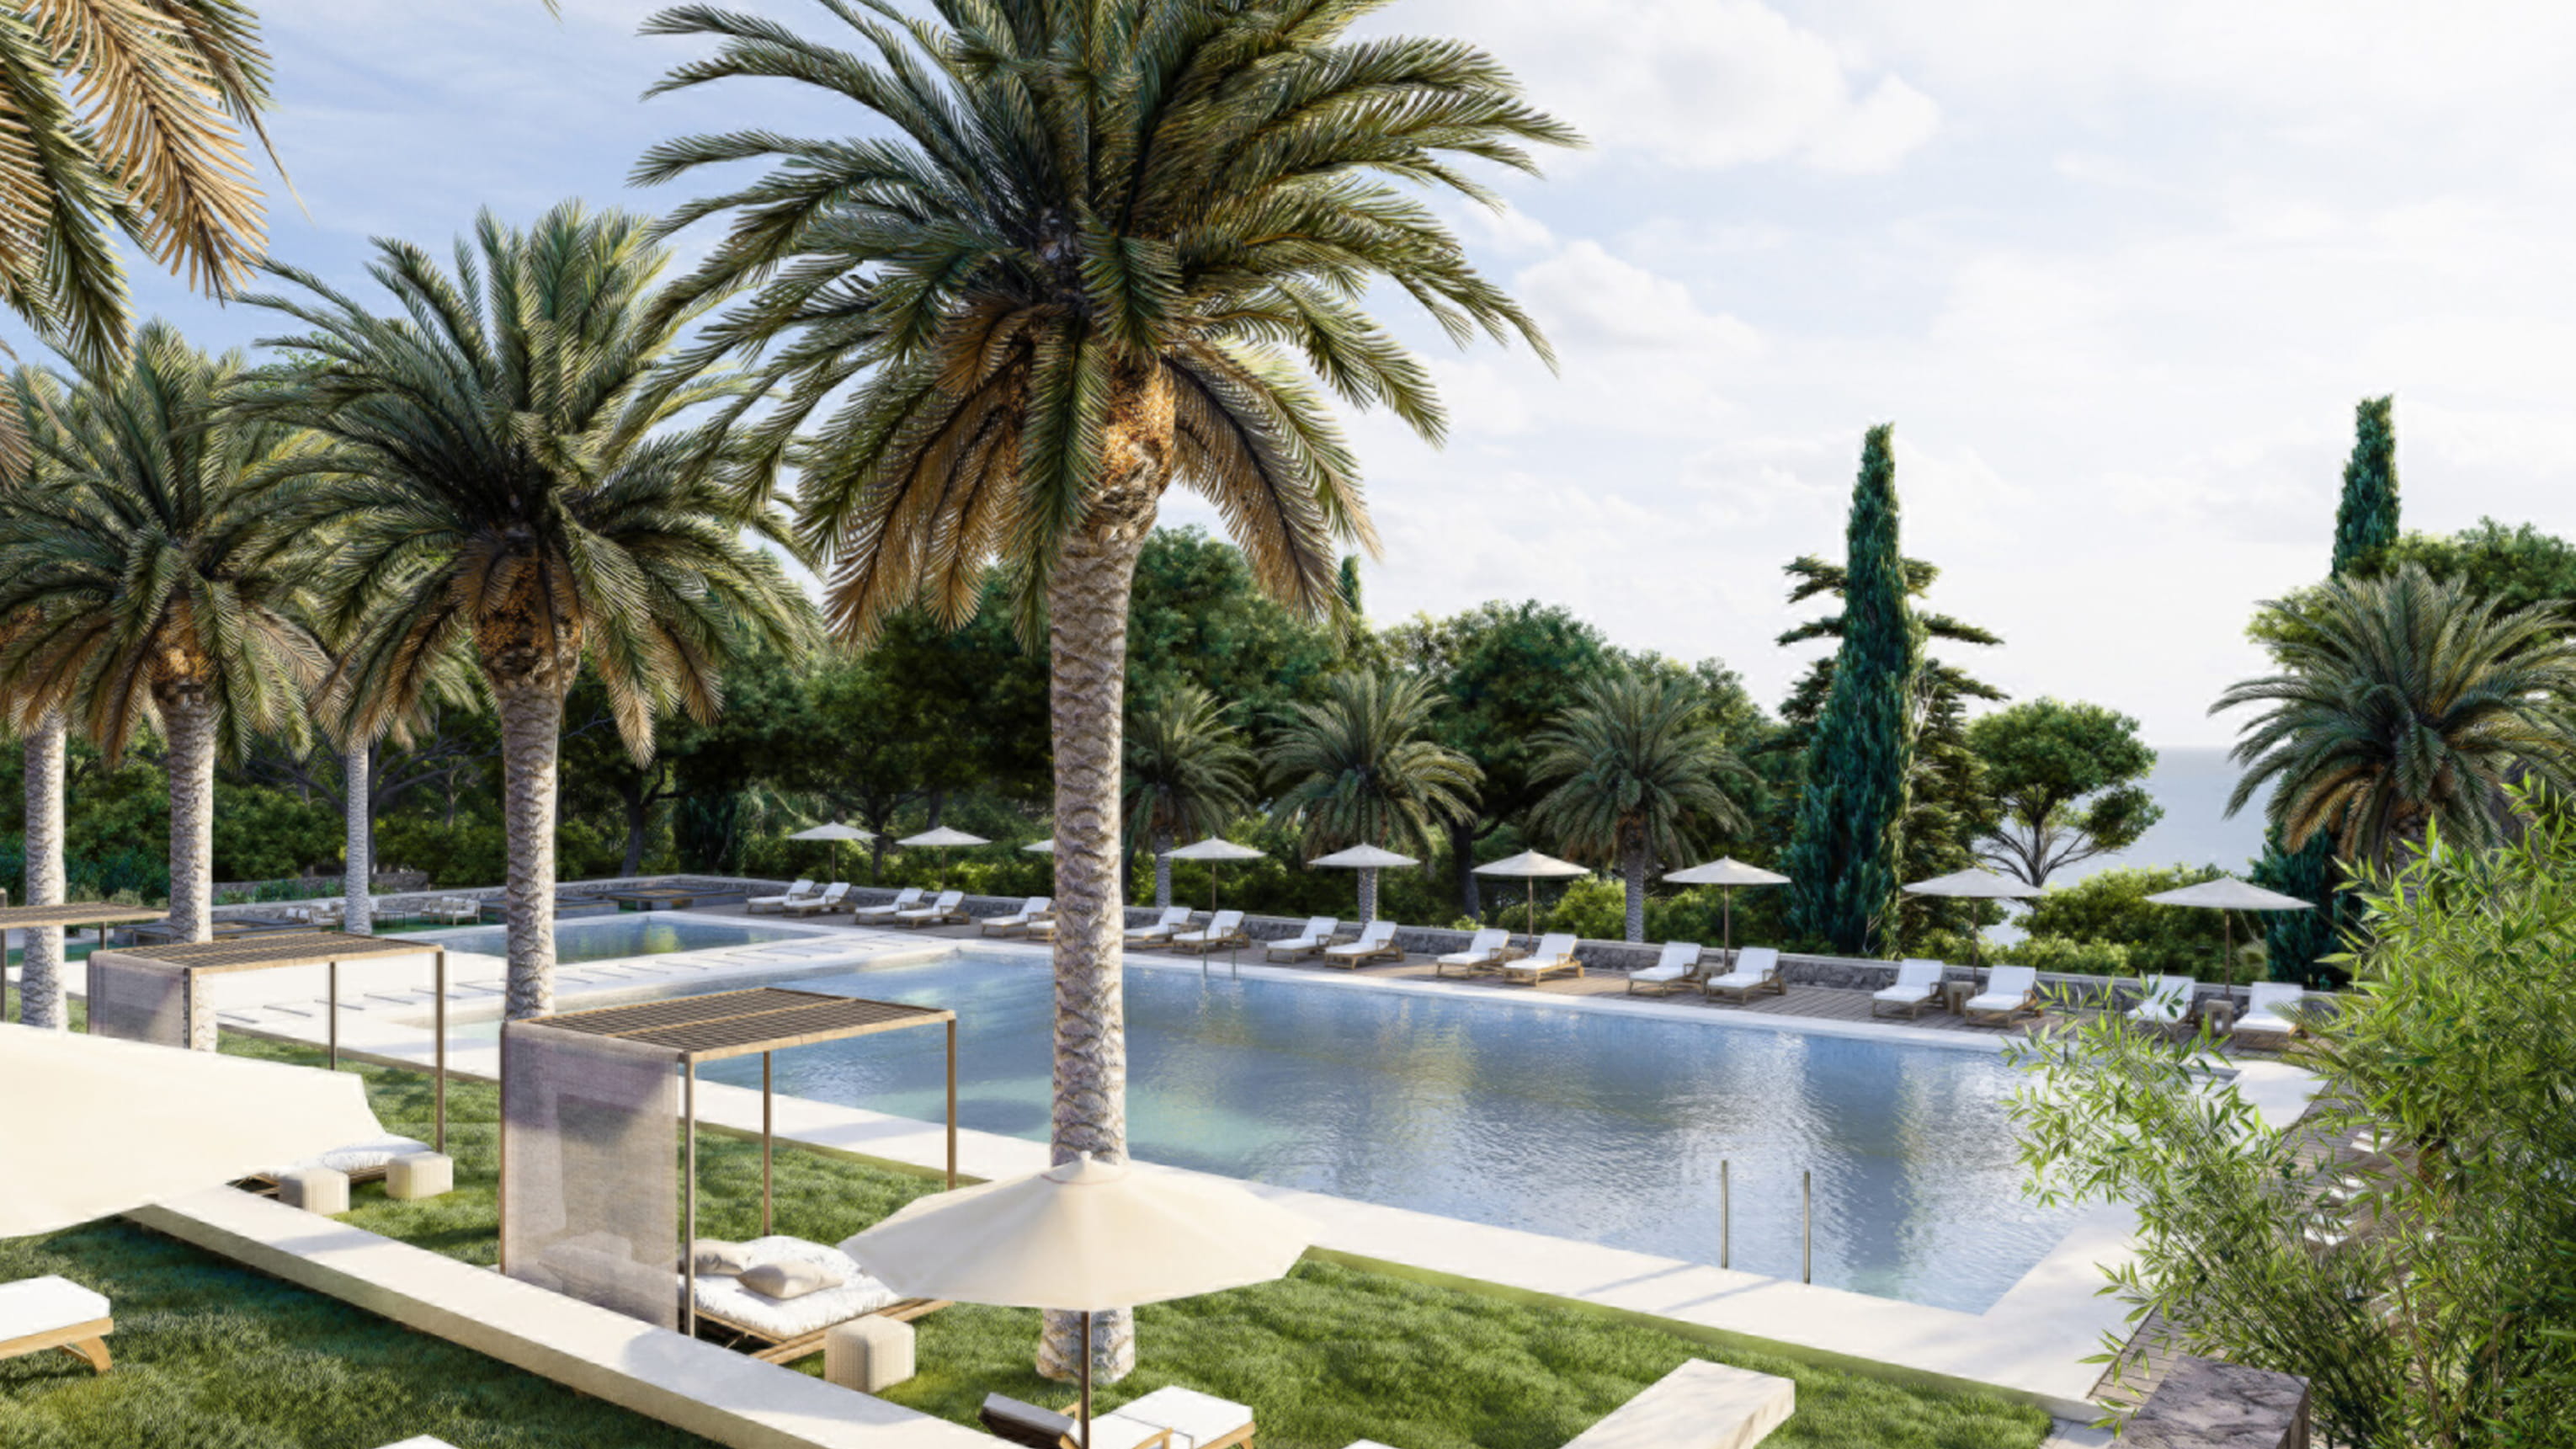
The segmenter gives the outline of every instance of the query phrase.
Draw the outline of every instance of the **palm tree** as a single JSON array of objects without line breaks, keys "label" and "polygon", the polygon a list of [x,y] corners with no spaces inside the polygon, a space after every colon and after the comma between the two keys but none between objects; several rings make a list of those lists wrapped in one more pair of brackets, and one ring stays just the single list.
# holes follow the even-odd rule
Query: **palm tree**
[{"label": "palm tree", "polygon": [[1730,751],[1706,718],[1702,693],[1686,680],[1622,674],[1589,683],[1552,728],[1537,738],[1542,754],[1532,773],[1555,787],[1533,810],[1534,823],[1557,834],[1571,854],[1604,860],[1619,869],[1626,890],[1626,940],[1643,941],[1647,874],[1655,860],[1675,861],[1691,849],[1699,826],[1731,834],[1749,831],[1752,819],[1729,788],[1753,785],[1758,777]]},{"label": "palm tree", "polygon": [[722,377],[675,389],[647,386],[690,317],[653,290],[665,258],[640,218],[563,204],[524,233],[483,215],[452,276],[408,243],[380,242],[373,274],[393,297],[395,315],[379,315],[300,270],[274,268],[302,294],[250,299],[302,321],[310,331],[272,341],[289,357],[239,394],[239,411],[304,426],[325,441],[297,470],[314,480],[296,517],[337,531],[337,549],[314,585],[333,628],[352,639],[330,678],[355,737],[372,741],[435,690],[442,654],[469,646],[500,717],[504,781],[510,1017],[551,1010],[557,760],[564,698],[585,660],[597,672],[630,749],[649,759],[656,712],[677,706],[705,720],[720,712],[723,675],[761,639],[780,648],[803,641],[802,600],[771,555],[747,540],[711,474],[724,457],[722,439],[682,415],[732,387]]},{"label": "palm tree", "polygon": [[[24,780],[23,905],[63,904],[66,890],[64,850],[67,732],[61,711],[48,709],[21,729]],[[57,1030],[68,1029],[64,936],[60,927],[21,928],[20,1019],[23,1024]],[[63,410],[60,390],[51,375],[29,367],[12,368],[8,380],[9,426],[23,443],[35,419]],[[14,456],[0,459],[0,515],[38,488],[34,458],[22,446]],[[17,634],[17,624],[0,624],[0,655]]]},{"label": "palm tree", "polygon": [[1131,840],[1147,841],[1155,857],[1155,905],[1171,905],[1171,864],[1168,852],[1180,837],[1213,835],[1250,806],[1253,757],[1213,696],[1200,686],[1184,684],[1138,709],[1128,722],[1124,743],[1127,834]]},{"label": "palm tree", "polygon": [[[1327,678],[1321,702],[1291,705],[1264,760],[1269,779],[1283,789],[1272,805],[1274,815],[1299,827],[1304,848],[1314,855],[1361,843],[1392,849],[1407,844],[1432,855],[1448,823],[1469,818],[1482,773],[1469,757],[1432,740],[1430,715],[1441,699],[1420,676],[1348,671]],[[1364,919],[1376,918],[1375,872],[1363,872],[1359,910]]]},{"label": "palm tree", "polygon": [[210,359],[161,322],[140,330],[128,366],[76,384],[64,409],[35,423],[31,439],[51,485],[22,498],[0,529],[0,616],[25,621],[0,656],[0,674],[24,727],[57,710],[89,734],[113,762],[143,724],[155,726],[166,743],[170,806],[170,921],[187,941],[211,935],[213,784],[218,751],[237,755],[251,733],[300,734],[306,694],[322,672],[323,655],[298,616],[293,530],[281,526],[280,512],[295,492],[272,481],[273,473],[308,449],[287,426],[225,414],[219,403],[247,366],[238,352]]},{"label": "palm tree", "polygon": [[[1375,548],[1355,463],[1322,391],[1389,410],[1435,441],[1444,421],[1426,371],[1362,306],[1372,282],[1414,298],[1459,342],[1478,330],[1544,345],[1520,308],[1473,269],[1453,232],[1403,185],[1493,199],[1458,164],[1467,157],[1534,171],[1525,145],[1574,143],[1572,130],[1526,104],[1511,76],[1482,51],[1456,42],[1345,35],[1375,0],[1320,0],[1286,9],[1227,0],[1072,6],[1045,0],[929,0],[927,17],[880,0],[831,4],[854,49],[835,48],[763,17],[692,4],[656,14],[647,33],[716,37],[716,54],[673,70],[661,91],[735,78],[778,78],[814,87],[869,112],[863,139],[803,140],[760,129],[669,141],[640,159],[636,180],[659,183],[711,165],[774,157],[766,177],[677,209],[665,227],[734,214],[684,296],[757,289],[715,326],[691,362],[759,356],[777,404],[745,438],[758,449],[740,475],[746,508],[764,506],[784,461],[800,465],[799,532],[826,577],[828,615],[842,635],[861,641],[916,598],[952,626],[972,612],[988,567],[1002,563],[1024,636],[1050,638],[1058,906],[1053,1158],[1126,1156],[1118,830],[1126,623],[1134,567],[1165,490],[1178,483],[1212,500],[1265,588],[1301,611],[1329,613],[1341,545]],[[1113,1314],[1095,1341],[1095,1365],[1114,1378],[1133,1360],[1127,1319]],[[1040,1369],[1068,1376],[1080,1320],[1052,1314]]]},{"label": "palm tree", "polygon": [[[238,0],[52,0],[11,6],[0,33],[0,177],[0,205],[10,220],[0,231],[0,293],[22,321],[88,371],[103,373],[123,361],[131,331],[126,287],[111,232],[126,229],[163,265],[207,293],[222,295],[239,283],[266,248],[262,205],[240,126],[266,139],[258,117],[269,102],[269,60],[259,43],[256,16]],[[0,414],[0,452],[16,456],[27,437],[15,414]]]},{"label": "palm tree", "polygon": [[2293,851],[2319,830],[2330,830],[2345,860],[2384,864],[2398,845],[2420,843],[2431,829],[2465,847],[2488,847],[2503,838],[2508,812],[2501,787],[2516,774],[2536,776],[2564,789],[2576,776],[2576,642],[2566,615],[2549,604],[2508,612],[2410,564],[2390,576],[2330,580],[2297,613],[2275,650],[2285,672],[2240,682],[2224,692],[2211,713],[2251,703],[2269,706],[2242,729],[2231,758],[2246,769],[2227,805],[2231,816],[2270,782],[2267,817]]}]

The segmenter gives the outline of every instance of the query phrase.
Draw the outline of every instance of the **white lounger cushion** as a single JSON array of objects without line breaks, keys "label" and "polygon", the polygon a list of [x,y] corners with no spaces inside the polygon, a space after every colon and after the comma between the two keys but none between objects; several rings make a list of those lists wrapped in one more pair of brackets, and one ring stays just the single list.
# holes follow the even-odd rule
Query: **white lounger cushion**
[{"label": "white lounger cushion", "polygon": [[1544,936],[1530,956],[1517,960],[1502,963],[1504,971],[1515,974],[1534,974],[1552,967],[1560,967],[1573,956],[1576,946],[1576,937],[1570,933],[1555,933]]},{"label": "white lounger cushion", "polygon": [[746,911],[758,914],[765,909],[778,909],[791,902],[803,899],[815,889],[815,883],[810,880],[798,880],[791,885],[785,894],[779,895],[749,897],[746,902]]},{"label": "white lounger cushion", "polygon": [[897,912],[897,919],[934,919],[954,912],[962,901],[962,892],[942,892],[930,905]]},{"label": "white lounger cushion", "polygon": [[1901,963],[1895,984],[1873,993],[1875,1000],[1901,1004],[1910,1004],[1924,1000],[1938,988],[1945,970],[1945,964],[1936,960],[1910,959]]},{"label": "white lounger cushion", "polygon": [[920,888],[904,888],[893,901],[879,905],[854,908],[853,916],[891,916],[900,911],[913,907],[921,900],[923,893]]},{"label": "white lounger cushion", "polygon": [[1697,967],[1703,948],[1696,942],[1666,942],[1655,966],[1630,973],[1631,981],[1651,983],[1669,982],[1681,979]]},{"label": "white lounger cushion", "polygon": [[1201,930],[1177,934],[1173,937],[1174,944],[1198,944],[1229,939],[1239,932],[1243,918],[1243,912],[1230,910],[1216,913],[1207,927]]},{"label": "white lounger cushion", "polygon": [[1747,989],[1764,985],[1778,972],[1778,955],[1776,947],[1749,947],[1739,953],[1736,968],[1725,974],[1711,979],[1707,984],[1710,989]]},{"label": "white lounger cushion", "polygon": [[2007,1012],[2021,1009],[2036,986],[2036,967],[2006,965],[1995,967],[1989,978],[1987,991],[1969,1000],[1963,1009],[1968,1012]]},{"label": "white lounger cushion", "polygon": [[1146,938],[1158,938],[1167,936],[1187,924],[1191,912],[1185,907],[1172,907],[1165,909],[1161,917],[1152,925],[1126,932],[1129,939]]},{"label": "white lounger cushion", "polygon": [[842,1250],[789,1236],[779,1235],[753,1239],[741,1245],[754,1263],[798,1260],[843,1274],[843,1284],[782,1301],[745,1288],[736,1276],[696,1275],[693,1287],[697,1311],[784,1341],[856,1318],[897,1301],[897,1294],[866,1273]]},{"label": "white lounger cushion", "polygon": [[271,1171],[270,1176],[305,1168],[322,1167],[352,1175],[384,1169],[396,1158],[432,1152],[430,1144],[409,1137],[390,1134],[336,1148],[304,1161],[283,1165]]},{"label": "white lounger cushion", "polygon": [[2249,987],[2249,997],[2245,1014],[2233,1021],[2231,1031],[2264,1034],[2290,1035],[2298,1029],[2298,1023],[2288,1012],[2305,997],[2304,989],[2294,983],[2259,983]]},{"label": "white lounger cushion", "polygon": [[1439,964],[1464,966],[1484,963],[1491,960],[1509,941],[1509,933],[1503,930],[1485,929],[1476,932],[1465,950],[1444,955],[1439,958]]},{"label": "white lounger cushion", "polygon": [[0,1341],[9,1341],[93,1322],[111,1317],[110,1301],[101,1294],[59,1276],[43,1276],[0,1285]]},{"label": "white lounger cushion", "polygon": [[1325,955],[1354,957],[1381,952],[1390,945],[1397,927],[1395,921],[1377,920],[1368,924],[1358,940],[1351,943],[1327,947]]},{"label": "white lounger cushion", "polygon": [[2189,976],[2158,975],[2150,979],[2141,1003],[2128,1014],[2134,1019],[2150,1023],[2178,1023],[2188,1012],[2196,991],[2196,979]]},{"label": "white lounger cushion", "polygon": [[1114,1413],[1094,1418],[1095,1445],[1108,1442],[1100,1437],[1101,1426],[1112,1419],[1119,1420],[1122,1439],[1127,1422],[1158,1430],[1171,1430],[1170,1449],[1197,1449],[1254,1427],[1254,1415],[1249,1407],[1181,1386],[1167,1386],[1119,1407]]}]

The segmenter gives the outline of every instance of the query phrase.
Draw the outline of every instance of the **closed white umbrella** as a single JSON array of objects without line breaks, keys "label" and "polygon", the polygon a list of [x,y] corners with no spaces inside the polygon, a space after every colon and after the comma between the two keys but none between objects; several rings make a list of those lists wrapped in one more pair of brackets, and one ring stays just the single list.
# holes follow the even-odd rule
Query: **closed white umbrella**
[{"label": "closed white umbrella", "polygon": [[833,822],[789,835],[787,839],[794,841],[823,841],[832,843],[832,870],[836,877],[838,870],[838,845],[843,841],[862,842],[875,838],[870,832],[838,822]]},{"label": "closed white umbrella", "polygon": [[366,1101],[364,1080],[353,1074],[91,1035],[0,1025],[0,1099],[13,1109],[0,1115],[0,1161],[8,1164],[5,1185],[0,1185],[0,1239],[50,1232],[230,1181],[385,1134]]},{"label": "closed white umbrella", "polygon": [[[2041,889],[2018,879],[1981,868],[1972,867],[1924,881],[1903,885],[1900,889],[1911,894],[1951,898],[2009,900],[2031,899],[2043,894]],[[1972,932],[1972,966],[1982,984],[1981,934]]]},{"label": "closed white umbrella", "polygon": [[2315,909],[2312,902],[2270,891],[2231,877],[2222,876],[2213,880],[2144,897],[2150,903],[2218,910],[2222,913],[2223,933],[2222,985],[2232,986],[2234,962],[2231,913],[2240,910],[2273,912]]},{"label": "closed white umbrella", "polygon": [[1376,873],[1382,869],[1411,867],[1420,863],[1417,859],[1368,844],[1363,844],[1308,861],[1309,866],[1352,869],[1359,872],[1359,907],[1363,926],[1374,918],[1376,913]]},{"label": "closed white umbrella", "polygon": [[[897,841],[901,847],[950,848],[981,846],[991,843],[985,838],[944,826]],[[941,886],[944,891],[944,871]]]},{"label": "closed white umbrella", "polygon": [[843,1245],[863,1268],[899,1295],[1079,1313],[1083,1324],[1080,1418],[1083,1446],[1090,1445],[1091,1314],[1278,1279],[1291,1269],[1315,1235],[1313,1223],[1222,1179],[1097,1161],[1088,1155],[1033,1176],[925,1196]]},{"label": "closed white umbrella", "polygon": [[1724,959],[1731,968],[1733,962],[1731,939],[1731,902],[1733,888],[1785,884],[1790,880],[1786,876],[1736,861],[1731,857],[1723,857],[1717,861],[1666,874],[1663,878],[1668,883],[1684,885],[1714,885],[1722,888],[1723,938]]},{"label": "closed white umbrella", "polygon": [[1580,877],[1591,873],[1584,867],[1534,851],[1524,852],[1474,868],[1474,874],[1527,879],[1530,885],[1526,924],[1528,934],[1535,935],[1535,884],[1538,879]]}]

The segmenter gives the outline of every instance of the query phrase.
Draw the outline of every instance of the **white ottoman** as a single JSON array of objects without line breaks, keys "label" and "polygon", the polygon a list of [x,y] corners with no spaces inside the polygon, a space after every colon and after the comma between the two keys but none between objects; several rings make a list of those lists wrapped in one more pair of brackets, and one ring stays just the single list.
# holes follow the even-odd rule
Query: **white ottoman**
[{"label": "white ottoman", "polygon": [[831,1326],[825,1336],[825,1380],[843,1387],[871,1393],[911,1378],[915,1371],[915,1330],[911,1324],[872,1314]]},{"label": "white ottoman", "polygon": [[323,1215],[338,1215],[349,1211],[349,1177],[344,1173],[327,1167],[305,1167],[289,1171],[279,1178],[279,1198],[287,1205]]},{"label": "white ottoman", "polygon": [[454,1187],[454,1166],[451,1158],[437,1153],[420,1153],[397,1158],[387,1164],[386,1191],[388,1197],[399,1200],[425,1199],[449,1193]]}]

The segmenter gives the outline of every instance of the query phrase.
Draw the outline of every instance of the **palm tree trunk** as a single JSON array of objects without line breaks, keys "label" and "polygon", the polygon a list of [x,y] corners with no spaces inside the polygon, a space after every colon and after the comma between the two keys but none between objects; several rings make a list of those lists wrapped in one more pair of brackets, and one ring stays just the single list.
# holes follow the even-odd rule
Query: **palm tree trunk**
[{"label": "palm tree trunk", "polygon": [[[1129,601],[1143,529],[1088,532],[1069,542],[1048,585],[1052,642],[1051,707],[1055,767],[1056,877],[1055,996],[1051,1160],[1062,1164],[1082,1153],[1117,1162],[1127,1158],[1126,1064],[1121,973],[1124,904],[1118,890],[1122,782],[1124,674]],[[1133,1368],[1135,1354],[1131,1315],[1124,1310],[1093,1317],[1093,1373],[1114,1380]],[[1051,1311],[1038,1353],[1038,1372],[1052,1378],[1076,1377],[1082,1356],[1080,1315]],[[1168,890],[1168,864],[1158,853],[1158,892]]]},{"label": "palm tree trunk", "polygon": [[168,921],[183,942],[202,942],[212,939],[212,836],[215,745],[214,709],[200,691],[175,691],[160,703],[168,750],[170,896]]},{"label": "palm tree trunk", "polygon": [[[25,799],[24,864],[26,906],[62,904],[65,896],[64,831],[66,730],[60,715],[49,712],[26,736],[24,747]],[[59,927],[25,929],[21,933],[23,951],[20,987],[20,1020],[25,1025],[56,1030],[68,1029],[64,973],[64,933]]]},{"label": "palm tree trunk", "polygon": [[1631,848],[1621,864],[1625,888],[1625,940],[1633,943],[1645,940],[1645,915],[1647,852],[1642,848]]},{"label": "palm tree trunk", "polygon": [[554,1004],[555,837],[562,694],[547,677],[494,681],[494,694],[501,727],[507,867],[505,910],[507,929],[507,1016],[513,1020],[549,1014]]},{"label": "palm tree trunk", "polygon": [[1481,901],[1480,878],[1474,873],[1477,832],[1475,822],[1451,822],[1448,828],[1458,884],[1458,894],[1462,915],[1481,920]]},{"label": "palm tree trunk", "polygon": [[1158,910],[1170,908],[1172,895],[1172,864],[1169,852],[1173,848],[1169,832],[1157,831],[1153,843],[1155,866],[1155,906]]},{"label": "palm tree trunk", "polygon": [[357,934],[372,933],[371,745],[352,741],[344,755],[344,930]]}]

